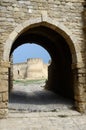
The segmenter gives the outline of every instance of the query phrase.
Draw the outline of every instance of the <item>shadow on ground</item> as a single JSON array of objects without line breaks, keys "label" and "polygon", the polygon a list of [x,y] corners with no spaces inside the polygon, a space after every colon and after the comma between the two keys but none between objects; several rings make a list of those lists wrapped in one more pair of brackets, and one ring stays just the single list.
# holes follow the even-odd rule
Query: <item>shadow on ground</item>
[{"label": "shadow on ground", "polygon": [[15,85],[14,88],[11,93],[9,99],[9,109],[12,110],[10,109],[19,110],[26,110],[31,112],[32,111],[54,111],[54,110],[56,111],[64,109],[69,109],[73,108],[74,102],[72,100],[62,97],[61,96],[54,93],[50,91],[46,90],[42,87],[39,86],[41,86],[40,84],[36,84],[34,85],[31,84],[26,86],[19,85]]}]

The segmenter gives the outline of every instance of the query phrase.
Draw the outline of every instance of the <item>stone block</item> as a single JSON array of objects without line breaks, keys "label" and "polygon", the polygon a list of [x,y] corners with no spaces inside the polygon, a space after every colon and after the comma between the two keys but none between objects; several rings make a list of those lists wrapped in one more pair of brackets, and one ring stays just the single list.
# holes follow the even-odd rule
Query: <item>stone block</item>
[{"label": "stone block", "polygon": [[41,22],[41,17],[37,17],[37,18],[34,19],[36,20],[32,19],[28,20],[23,23],[22,25],[25,29],[26,27],[30,28],[32,24],[32,28],[34,23],[35,25],[33,26],[38,26],[35,24],[35,20],[38,24],[39,23]]},{"label": "stone block", "polygon": [[81,85],[79,82],[79,86],[78,84],[75,85],[77,85],[74,89],[74,91],[76,94],[77,95],[82,95],[84,91],[84,87],[82,83]]},{"label": "stone block", "polygon": [[15,29],[16,32],[19,33],[23,30],[23,28],[22,24],[17,27]]},{"label": "stone block", "polygon": [[86,83],[86,77],[79,77],[79,82],[82,83]]},{"label": "stone block", "polygon": [[6,92],[2,94],[2,100],[4,101],[8,101],[8,92]]},{"label": "stone block", "polygon": [[81,52],[77,52],[76,55],[77,53],[77,62],[82,63],[83,62],[82,57],[82,56]]},{"label": "stone block", "polygon": [[14,7],[14,11],[17,12],[19,12],[20,11],[18,7]]},{"label": "stone block", "polygon": [[86,73],[86,68],[84,66],[83,68],[79,68],[78,70],[78,74],[79,73],[81,74]]},{"label": "stone block", "polygon": [[4,80],[0,80],[0,92],[7,92],[8,90],[8,81]]},{"label": "stone block", "polygon": [[0,74],[3,75],[8,73],[8,68],[2,67],[0,69]]},{"label": "stone block", "polygon": [[84,112],[86,108],[86,102],[80,102],[76,101],[75,104],[75,106],[77,110],[78,111],[82,113],[84,113]]},{"label": "stone block", "polygon": [[1,63],[1,67],[5,67],[6,68],[10,67],[10,62],[6,62],[2,61]]},{"label": "stone block", "polygon": [[85,102],[86,100],[86,98],[84,94],[82,95],[75,95],[75,100],[81,102]]},{"label": "stone block", "polygon": [[8,80],[8,73],[1,73],[0,78],[2,80]]},{"label": "stone block", "polygon": [[7,102],[0,102],[0,109],[4,109],[7,108]]},{"label": "stone block", "polygon": [[41,16],[42,14],[41,18],[42,16],[42,21],[46,21],[47,17],[48,17],[47,12],[48,11],[41,11]]},{"label": "stone block", "polygon": [[[85,67],[85,63],[81,62],[77,62],[79,63],[74,64],[76,63],[72,64],[72,69],[79,68],[77,69],[82,69],[78,71],[82,72],[84,67]],[[75,60],[76,62],[76,59]]]},{"label": "stone block", "polygon": [[6,118],[8,111],[8,109],[0,109],[0,119],[5,118]]},{"label": "stone block", "polygon": [[11,39],[13,42],[15,40],[18,35],[19,34],[15,31],[14,31],[10,34],[9,39]]}]

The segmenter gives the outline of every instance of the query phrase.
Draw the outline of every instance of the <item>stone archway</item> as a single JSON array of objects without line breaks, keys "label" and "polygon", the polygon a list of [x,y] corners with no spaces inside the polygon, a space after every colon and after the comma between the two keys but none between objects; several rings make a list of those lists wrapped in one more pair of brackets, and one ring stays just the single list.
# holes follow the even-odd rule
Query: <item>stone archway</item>
[{"label": "stone archway", "polygon": [[63,25],[56,21],[56,19],[53,19],[53,20],[49,17],[44,17],[44,14],[41,18],[39,17],[35,19],[31,19],[27,21],[26,21],[23,23],[19,24],[19,26],[17,26],[14,30],[9,36],[5,44],[4,45],[4,50],[5,50],[3,54],[3,60],[5,61],[9,61],[9,56],[12,45],[14,42],[22,33],[31,28],[42,25],[46,27],[48,27],[56,32],[58,32],[66,41],[69,46],[72,56],[73,65],[74,64],[78,62],[77,60],[76,51],[75,52],[76,48],[76,47],[74,43],[75,38],[67,28]]},{"label": "stone archway", "polygon": [[19,37],[15,40],[12,46],[10,52],[10,56],[14,50],[19,46],[25,43],[31,43],[29,44],[35,43],[40,45],[46,49],[49,53],[51,55],[52,61],[51,65],[50,65],[48,74],[49,76],[48,81],[46,85],[46,88],[51,90],[57,93],[58,92],[65,96],[69,96],[73,98],[74,98],[73,86],[72,79],[73,79],[72,76],[71,63],[72,65],[72,57],[68,44],[67,44],[65,39],[58,33],[46,26],[40,23],[40,26],[39,24],[30,28],[26,30],[24,31],[26,32],[21,33]]},{"label": "stone archway", "polygon": [[[75,65],[79,62],[76,53],[76,49],[74,43],[74,38],[71,34],[69,30],[55,20],[53,20],[49,18],[48,17],[44,19],[43,15],[42,18],[38,18],[33,20],[32,19],[23,23],[16,28],[15,29],[10,35],[6,42],[4,46],[4,52],[3,57],[4,63],[8,63],[8,65],[6,66],[8,69],[9,62],[9,58],[12,52],[19,46],[25,43],[26,42],[32,43],[33,42],[42,46],[48,51],[52,58],[52,63],[50,67],[49,68],[49,78],[47,84],[46,84],[48,89],[50,89],[53,91],[58,92],[65,95],[65,96],[69,96],[73,98],[76,98],[75,87],[77,88],[79,86],[76,86],[74,79],[75,78],[77,77],[76,66]],[[78,100],[74,99],[76,100],[77,110],[81,111],[79,104],[77,104]],[[72,70],[72,66],[76,67],[74,68]],[[66,73],[67,77],[66,79],[65,75]],[[54,85],[55,87],[53,87],[53,83]],[[58,86],[60,86],[61,87],[56,87]],[[5,86],[8,87],[8,86],[9,85]],[[63,73],[63,77],[62,75]],[[68,77],[68,81],[67,79]],[[65,85],[65,89],[64,87]]]}]

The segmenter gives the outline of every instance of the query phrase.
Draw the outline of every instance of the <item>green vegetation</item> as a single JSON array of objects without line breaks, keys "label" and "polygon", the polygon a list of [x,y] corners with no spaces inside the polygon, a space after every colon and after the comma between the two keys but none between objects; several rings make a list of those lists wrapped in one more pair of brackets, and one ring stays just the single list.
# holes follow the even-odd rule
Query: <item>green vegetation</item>
[{"label": "green vegetation", "polygon": [[47,80],[43,79],[38,79],[36,80],[14,80],[13,83],[16,84],[22,84],[26,85],[31,84],[40,84],[45,82]]}]

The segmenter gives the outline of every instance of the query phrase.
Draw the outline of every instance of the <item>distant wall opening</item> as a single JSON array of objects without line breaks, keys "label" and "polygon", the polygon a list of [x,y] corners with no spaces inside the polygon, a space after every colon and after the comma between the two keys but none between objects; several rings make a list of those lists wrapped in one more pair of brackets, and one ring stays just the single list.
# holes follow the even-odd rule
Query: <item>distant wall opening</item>
[{"label": "distant wall opening", "polygon": [[24,44],[20,46],[16,49],[15,50],[12,55],[13,55],[13,79],[16,80],[22,79],[25,80],[23,79],[28,80],[43,79],[45,79],[45,81],[48,77],[48,71],[49,61],[51,61],[51,58],[48,52],[42,47],[41,46],[34,43],[30,44],[31,43],[28,43]]}]

